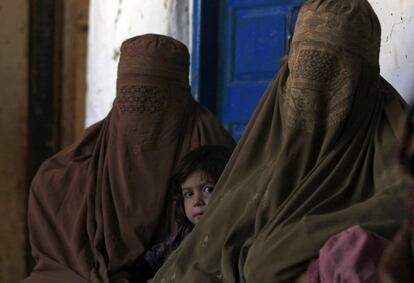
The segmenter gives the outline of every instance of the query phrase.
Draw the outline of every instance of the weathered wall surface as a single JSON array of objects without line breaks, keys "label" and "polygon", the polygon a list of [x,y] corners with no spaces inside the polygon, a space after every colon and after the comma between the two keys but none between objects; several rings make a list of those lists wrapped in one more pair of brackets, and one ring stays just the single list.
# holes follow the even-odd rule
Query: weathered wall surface
[{"label": "weathered wall surface", "polygon": [[412,101],[414,97],[414,0],[369,0],[380,20],[382,28],[382,42],[380,58],[381,73],[400,93],[407,101]]},{"label": "weathered wall surface", "polygon": [[24,278],[26,270],[26,251],[27,247],[26,224],[27,167],[26,163],[27,155],[27,112],[28,90],[28,21],[29,2],[24,0],[2,0],[0,6],[0,84],[1,88],[0,95],[0,213],[0,282],[17,282]]},{"label": "weathered wall surface", "polygon": [[[89,125],[103,118],[111,107],[115,94],[116,66],[119,54],[119,47],[122,41],[131,36],[151,32],[171,35],[184,42],[188,45],[191,15],[191,0],[121,0],[117,1],[111,0],[91,0],[88,70],[88,83],[86,124]],[[414,94],[414,0],[369,0],[380,20],[382,27],[382,46],[380,58],[381,73],[402,95],[409,102]]]},{"label": "weathered wall surface", "polygon": [[147,33],[154,33],[168,35],[180,40],[188,46],[189,40],[189,0],[120,0],[116,1],[112,0],[91,0],[90,5],[88,55],[88,84],[86,114],[86,125],[89,125],[105,117],[112,105],[115,94],[116,71],[119,58],[119,49],[122,41],[130,37]]}]

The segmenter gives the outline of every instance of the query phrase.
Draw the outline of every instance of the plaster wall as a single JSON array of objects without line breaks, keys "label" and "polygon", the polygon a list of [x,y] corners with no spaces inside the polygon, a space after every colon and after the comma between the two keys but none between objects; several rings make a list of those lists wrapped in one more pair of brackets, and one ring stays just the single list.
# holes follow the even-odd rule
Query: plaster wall
[{"label": "plaster wall", "polygon": [[27,235],[26,224],[26,210],[28,186],[27,181],[27,143],[28,125],[27,116],[28,94],[28,36],[29,2],[24,0],[2,0],[0,6],[0,84],[1,88],[0,97],[0,180],[0,282],[18,282],[26,276]]},{"label": "plaster wall", "polygon": [[382,28],[382,40],[380,58],[381,75],[391,83],[396,88],[406,101],[411,102],[414,97],[414,1],[410,0],[368,0],[378,15]]}]

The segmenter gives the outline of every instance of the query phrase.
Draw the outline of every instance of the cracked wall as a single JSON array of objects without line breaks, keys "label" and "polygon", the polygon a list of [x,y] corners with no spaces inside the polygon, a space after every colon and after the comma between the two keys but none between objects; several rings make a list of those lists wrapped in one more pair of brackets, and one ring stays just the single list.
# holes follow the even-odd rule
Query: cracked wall
[{"label": "cracked wall", "polygon": [[414,94],[414,4],[414,0],[368,0],[371,4],[378,16],[382,27],[382,38],[380,58],[381,73],[400,93],[404,97],[406,101],[413,102]]}]

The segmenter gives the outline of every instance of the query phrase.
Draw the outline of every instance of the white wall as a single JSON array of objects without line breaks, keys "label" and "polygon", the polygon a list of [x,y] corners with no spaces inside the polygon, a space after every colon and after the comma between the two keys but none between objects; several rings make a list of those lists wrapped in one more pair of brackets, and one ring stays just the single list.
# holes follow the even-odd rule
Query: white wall
[{"label": "white wall", "polygon": [[[87,126],[105,117],[111,107],[115,94],[116,69],[119,57],[119,48],[123,40],[136,35],[147,33],[158,33],[172,36],[190,46],[190,40],[192,9],[191,0],[90,0],[90,22],[88,54],[88,87],[86,112],[86,122]],[[414,0],[369,0],[380,20],[382,27],[382,46],[380,58],[381,73],[402,95],[409,102],[414,96]]]},{"label": "white wall", "polygon": [[88,59],[87,82],[88,83],[86,113],[86,127],[106,116],[111,107],[116,91],[116,72],[119,59],[119,50],[121,43],[126,39],[138,35],[149,33],[157,33],[171,36],[183,42],[188,46],[190,33],[189,26],[190,17],[189,14],[190,9],[189,4],[190,0],[90,0],[88,52]]},{"label": "white wall", "polygon": [[414,0],[368,0],[376,12],[380,20],[382,28],[382,41],[380,59],[381,73],[400,93],[407,101],[411,102],[414,97]]}]

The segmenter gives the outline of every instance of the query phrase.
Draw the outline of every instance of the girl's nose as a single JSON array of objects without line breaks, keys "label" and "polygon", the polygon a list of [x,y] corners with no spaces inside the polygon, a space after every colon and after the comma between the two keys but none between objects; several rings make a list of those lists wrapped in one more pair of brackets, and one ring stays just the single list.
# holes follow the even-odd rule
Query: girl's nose
[{"label": "girl's nose", "polygon": [[194,207],[204,206],[205,204],[203,200],[200,196],[195,196],[194,201],[193,203]]}]

